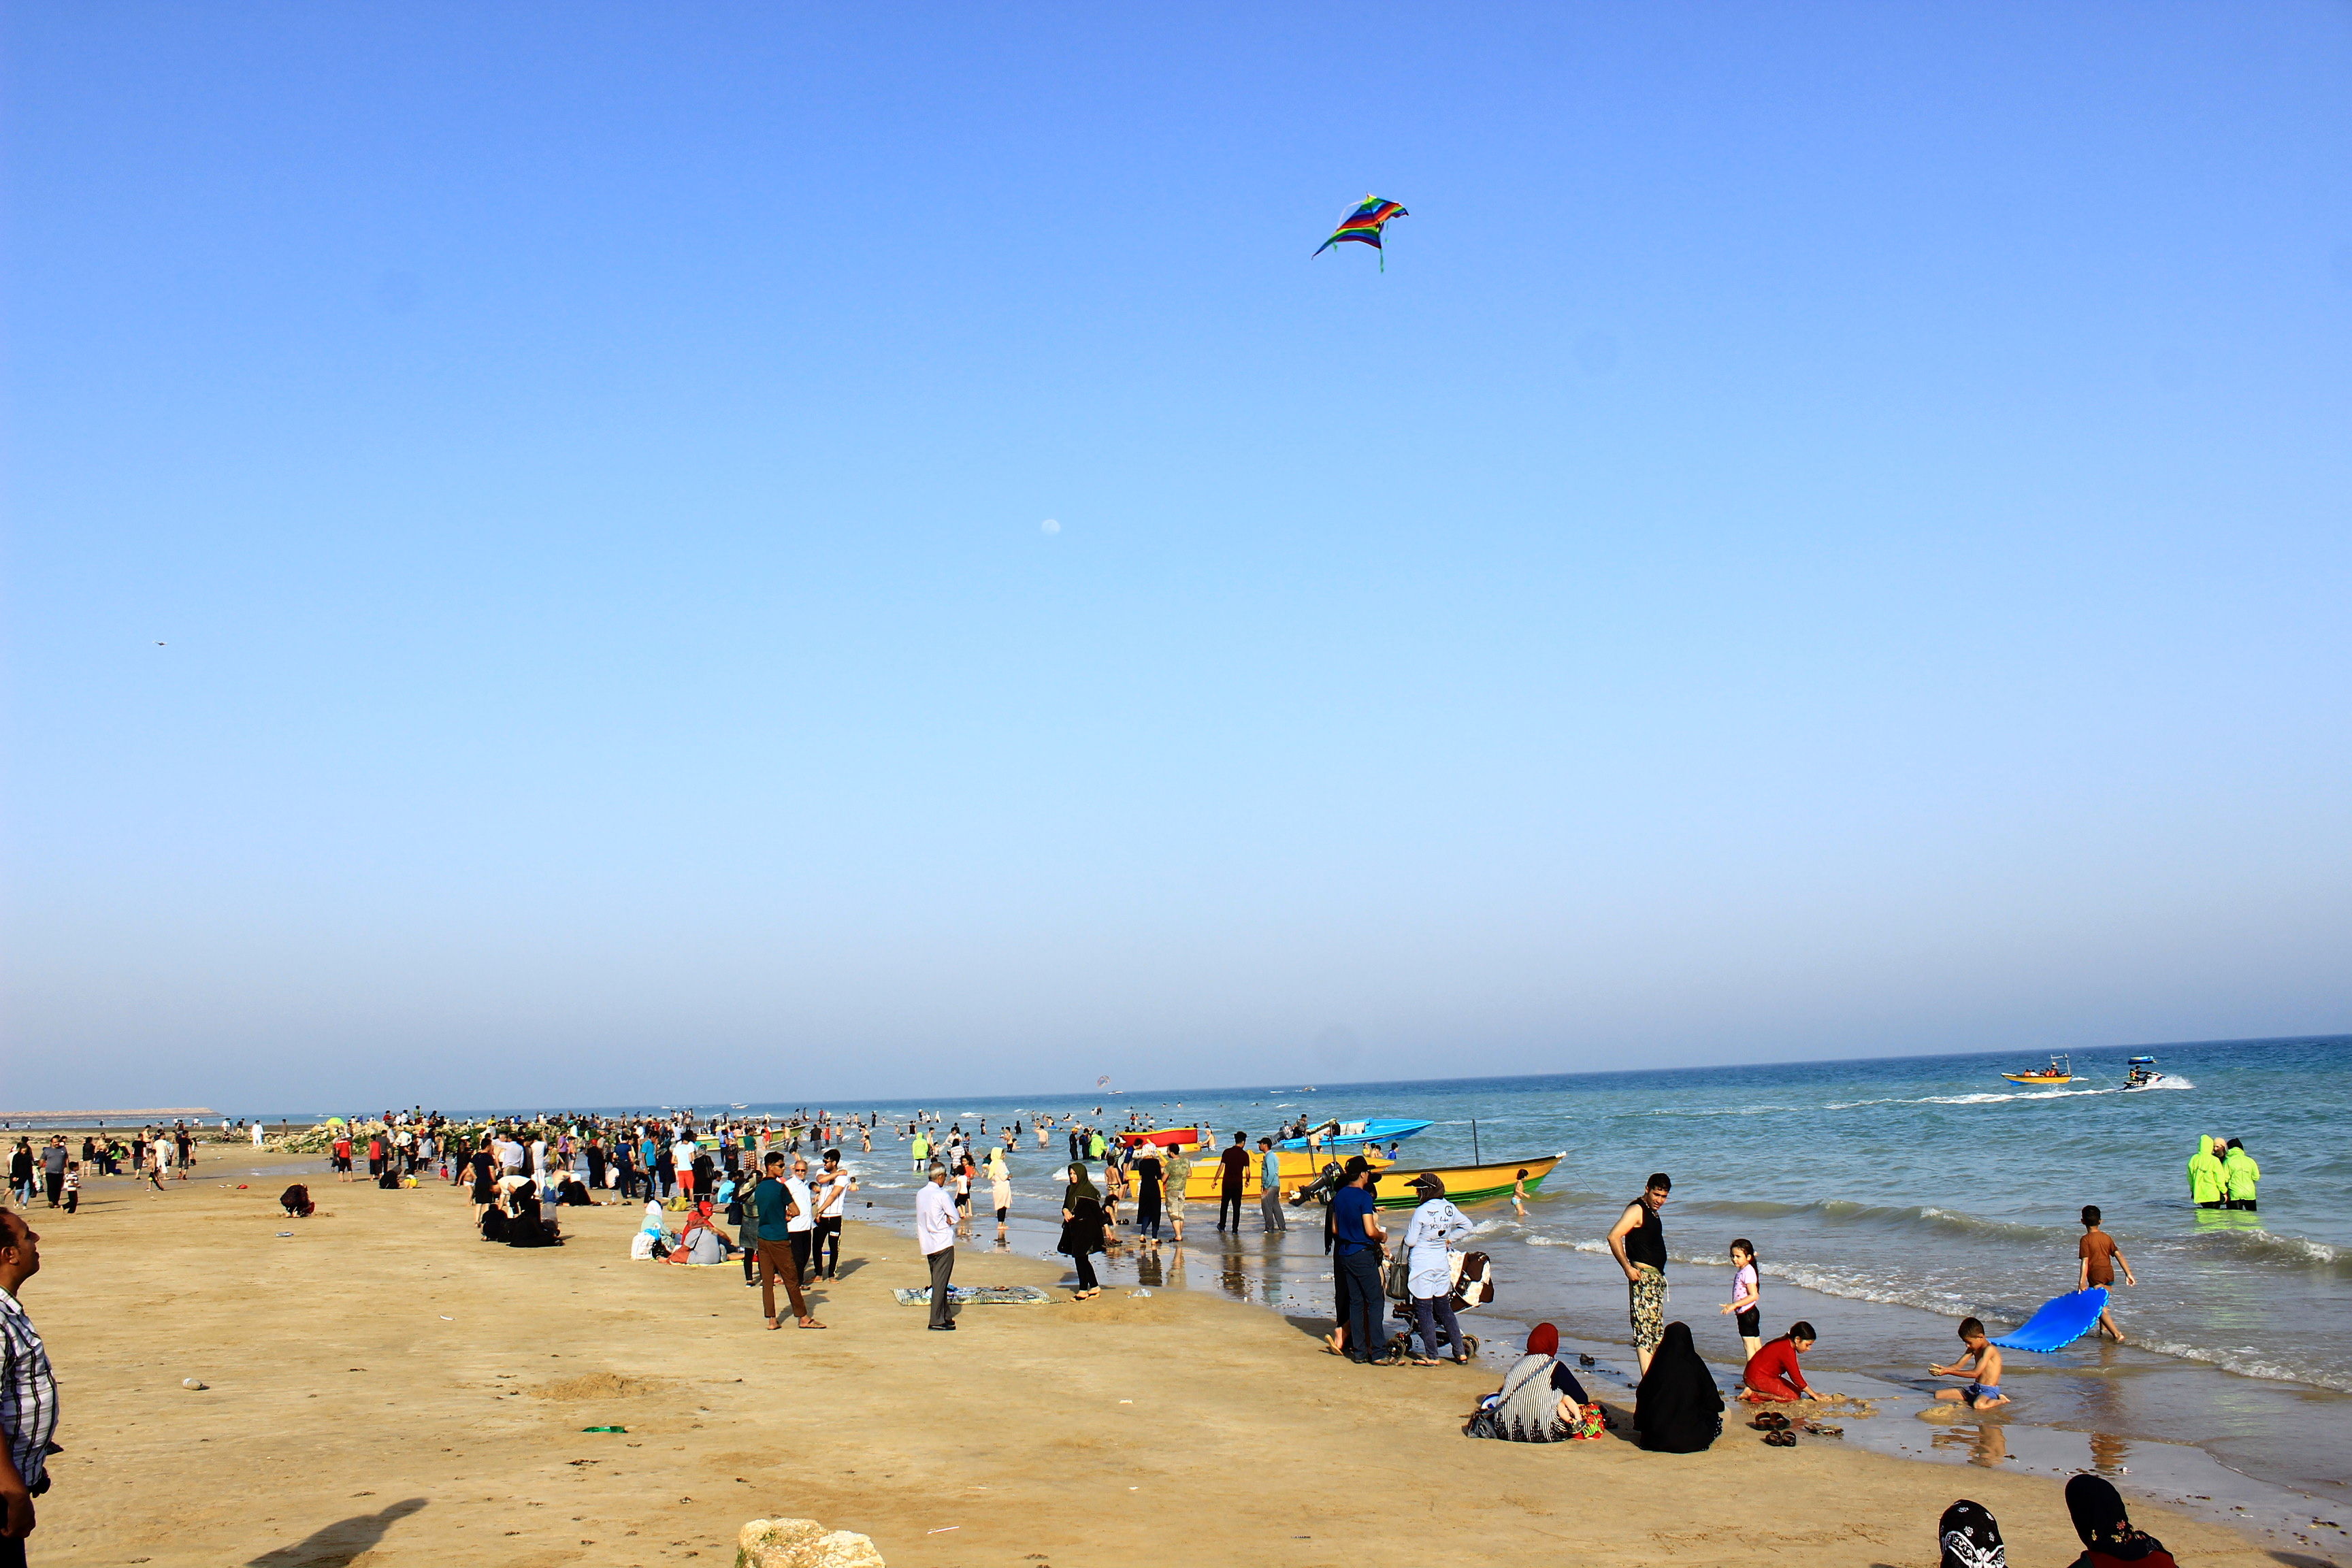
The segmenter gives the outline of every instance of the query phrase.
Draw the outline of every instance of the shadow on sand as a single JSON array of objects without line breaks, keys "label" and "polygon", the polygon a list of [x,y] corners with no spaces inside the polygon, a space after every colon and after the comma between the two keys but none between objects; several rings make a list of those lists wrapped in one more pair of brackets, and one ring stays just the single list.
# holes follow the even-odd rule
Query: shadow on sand
[{"label": "shadow on sand", "polygon": [[250,1560],[246,1568],[343,1568],[355,1558],[375,1547],[394,1523],[426,1508],[426,1499],[413,1498],[393,1503],[377,1512],[351,1517],[322,1527],[299,1542],[279,1548]]}]

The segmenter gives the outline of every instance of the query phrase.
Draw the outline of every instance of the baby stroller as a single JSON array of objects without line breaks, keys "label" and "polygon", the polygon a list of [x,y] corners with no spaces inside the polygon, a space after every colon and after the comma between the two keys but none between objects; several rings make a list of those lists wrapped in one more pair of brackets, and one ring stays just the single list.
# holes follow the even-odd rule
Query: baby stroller
[{"label": "baby stroller", "polygon": [[[1450,1299],[1457,1314],[1493,1300],[1494,1280],[1490,1257],[1483,1252],[1450,1254],[1449,1267],[1453,1281]],[[1394,1363],[1412,1359],[1412,1341],[1419,1323],[1411,1299],[1404,1291],[1404,1272],[1400,1268],[1389,1276],[1392,1319],[1400,1327],[1386,1342],[1384,1359]],[[1458,1350],[1459,1354],[1475,1358],[1479,1345],[1478,1337],[1465,1331]],[[1442,1349],[1454,1342],[1441,1318],[1436,1323]]]}]

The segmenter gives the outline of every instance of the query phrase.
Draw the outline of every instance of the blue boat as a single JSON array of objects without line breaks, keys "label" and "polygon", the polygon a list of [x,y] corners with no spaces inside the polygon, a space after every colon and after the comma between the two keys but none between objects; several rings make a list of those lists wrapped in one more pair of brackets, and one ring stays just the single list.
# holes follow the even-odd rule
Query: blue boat
[{"label": "blue boat", "polygon": [[[1434,1125],[1431,1121],[1391,1118],[1380,1118],[1359,1121],[1329,1121],[1314,1129],[1320,1147],[1328,1150],[1367,1142],[1386,1143],[1409,1138]],[[1275,1147],[1285,1150],[1307,1150],[1310,1145],[1307,1137],[1278,1141]]]}]

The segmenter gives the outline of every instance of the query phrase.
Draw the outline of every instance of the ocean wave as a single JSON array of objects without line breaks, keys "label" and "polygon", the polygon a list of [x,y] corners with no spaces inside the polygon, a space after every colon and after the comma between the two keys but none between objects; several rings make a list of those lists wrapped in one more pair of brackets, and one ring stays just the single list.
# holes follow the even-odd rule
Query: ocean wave
[{"label": "ocean wave", "polygon": [[2196,1346],[2142,1336],[2134,1341],[2139,1349],[2182,1359],[2204,1363],[2243,1376],[2305,1384],[2342,1392],[2352,1392],[2352,1377],[2290,1363],[2267,1360],[2251,1347],[2213,1348]]},{"label": "ocean wave", "polygon": [[1727,1116],[1744,1116],[1797,1112],[1806,1108],[1775,1105],[1714,1108],[1683,1108],[1663,1107],[1620,1114],[1644,1117],[1686,1117],[1696,1118]]},{"label": "ocean wave", "polygon": [[2207,1230],[2179,1239],[2179,1244],[2189,1251],[2233,1260],[2318,1268],[2343,1275],[2352,1275],[2352,1248],[2293,1235],[2249,1228]]},{"label": "ocean wave", "polygon": [[1941,1236],[1956,1235],[2017,1241],[2045,1242],[2073,1235],[2071,1228],[1982,1218],[1933,1205],[1873,1205],[1844,1200],[1828,1200],[1800,1204],[1760,1200],[1694,1200],[1681,1206],[1685,1214],[1709,1214],[1756,1219],[1785,1219],[1806,1215],[1834,1226],[1865,1226],[1896,1229],[1906,1227]]}]

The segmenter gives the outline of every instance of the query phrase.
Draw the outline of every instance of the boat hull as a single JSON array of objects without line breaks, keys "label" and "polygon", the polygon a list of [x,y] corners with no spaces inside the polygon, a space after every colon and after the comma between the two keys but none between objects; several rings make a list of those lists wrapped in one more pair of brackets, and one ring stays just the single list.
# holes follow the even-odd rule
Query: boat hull
[{"label": "boat hull", "polygon": [[[1526,1188],[1533,1194],[1565,1155],[1555,1153],[1469,1165],[1416,1164],[1407,1161],[1372,1163],[1382,1178],[1374,1190],[1380,1208],[1413,1208],[1421,1200],[1408,1183],[1424,1171],[1433,1172],[1445,1183],[1447,1198],[1460,1206],[1508,1197],[1520,1169],[1527,1171]],[[1283,1198],[1287,1201],[1316,1180],[1327,1162],[1300,1152],[1278,1150]],[[1215,1159],[1201,1158],[1193,1161],[1186,1188],[1187,1203],[1217,1204],[1221,1192],[1221,1170]],[[1261,1195],[1259,1163],[1262,1156],[1254,1151],[1242,1196],[1254,1201]]]},{"label": "boat hull", "polygon": [[2007,1080],[2023,1085],[2042,1086],[2063,1085],[2074,1081],[2073,1075],[2029,1074],[2016,1074],[2003,1073],[2002,1077]]}]

